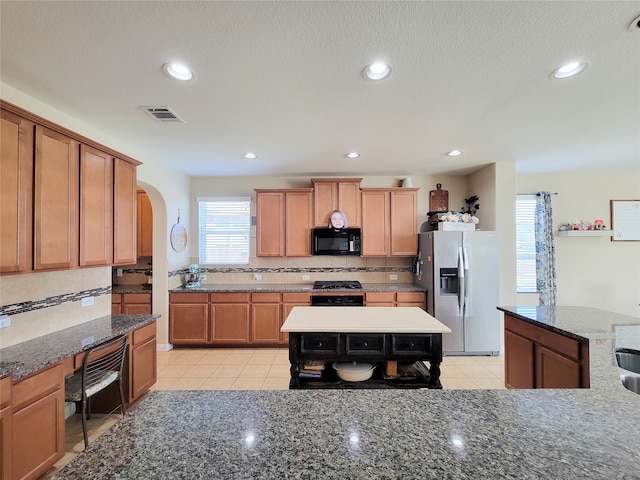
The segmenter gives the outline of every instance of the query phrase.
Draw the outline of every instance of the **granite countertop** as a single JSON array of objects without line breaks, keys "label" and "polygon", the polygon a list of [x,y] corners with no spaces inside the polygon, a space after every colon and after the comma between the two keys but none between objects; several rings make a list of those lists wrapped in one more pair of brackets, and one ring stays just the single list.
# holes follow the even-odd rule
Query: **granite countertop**
[{"label": "granite countertop", "polygon": [[559,306],[553,307],[537,306],[502,306],[498,309],[515,317],[551,331],[562,334],[580,341],[588,341],[590,358],[590,381],[591,389],[606,390],[613,394],[626,393],[626,389],[622,386],[614,353],[614,348],[623,347],[640,350],[640,318],[586,307]]},{"label": "granite countertop", "polygon": [[202,284],[200,287],[194,288],[179,287],[168,291],[175,293],[184,292],[304,292],[323,293],[346,292],[354,294],[364,292],[424,292],[425,288],[421,286],[413,284],[408,284],[366,283],[362,284],[363,289],[342,289],[320,290],[313,290],[313,283],[289,284],[284,284],[252,283],[250,284]]},{"label": "granite countertop", "polygon": [[128,285],[112,285],[112,293],[116,294],[121,293],[145,293],[152,294],[152,284],[130,284]]},{"label": "granite countertop", "polygon": [[202,478],[233,479],[277,478],[316,479],[534,479],[638,478],[637,454],[640,449],[640,396],[631,392],[614,398],[593,390],[312,390],[276,391],[153,391],[121,421],[89,445],[88,449],[53,477],[57,479],[191,479]]},{"label": "granite countertop", "polygon": [[5,348],[0,349],[0,377],[11,374],[14,381],[26,376],[66,358],[74,355],[93,346],[107,341],[117,336],[155,321],[161,315],[155,314],[146,314],[126,315],[112,314],[65,329]]}]

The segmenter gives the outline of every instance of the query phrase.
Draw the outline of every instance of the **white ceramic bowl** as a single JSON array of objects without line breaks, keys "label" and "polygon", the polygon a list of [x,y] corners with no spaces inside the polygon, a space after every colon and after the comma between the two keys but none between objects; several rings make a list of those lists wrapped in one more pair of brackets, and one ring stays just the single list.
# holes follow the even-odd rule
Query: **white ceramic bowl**
[{"label": "white ceramic bowl", "polygon": [[346,362],[334,362],[333,367],[341,379],[347,381],[363,381],[368,380],[372,376],[375,364],[368,363]]}]

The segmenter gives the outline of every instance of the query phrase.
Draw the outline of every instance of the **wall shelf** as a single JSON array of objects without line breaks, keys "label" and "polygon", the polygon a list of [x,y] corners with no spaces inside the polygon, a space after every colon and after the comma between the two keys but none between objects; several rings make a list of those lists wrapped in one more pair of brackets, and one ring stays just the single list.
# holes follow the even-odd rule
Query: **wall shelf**
[{"label": "wall shelf", "polygon": [[613,236],[615,232],[612,230],[569,230],[565,231],[559,231],[558,234],[560,236],[565,236],[588,237],[604,237],[609,236],[609,237]]}]

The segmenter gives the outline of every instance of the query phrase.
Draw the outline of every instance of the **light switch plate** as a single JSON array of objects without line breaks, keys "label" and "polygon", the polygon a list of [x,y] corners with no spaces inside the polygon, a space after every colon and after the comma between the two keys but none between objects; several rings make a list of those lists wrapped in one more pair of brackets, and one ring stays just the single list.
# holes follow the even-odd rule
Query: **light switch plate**
[{"label": "light switch plate", "polygon": [[5,315],[1,315],[0,318],[0,328],[3,328],[8,327],[11,325],[11,321],[9,316]]},{"label": "light switch plate", "polygon": [[398,279],[398,275],[396,274],[390,274],[389,276],[390,280],[396,280]]},{"label": "light switch plate", "polygon": [[83,297],[81,301],[82,307],[85,307],[94,305],[94,297],[92,296],[88,296],[90,297]]},{"label": "light switch plate", "polygon": [[262,278],[261,274],[254,274],[254,280],[258,281],[262,280]]}]

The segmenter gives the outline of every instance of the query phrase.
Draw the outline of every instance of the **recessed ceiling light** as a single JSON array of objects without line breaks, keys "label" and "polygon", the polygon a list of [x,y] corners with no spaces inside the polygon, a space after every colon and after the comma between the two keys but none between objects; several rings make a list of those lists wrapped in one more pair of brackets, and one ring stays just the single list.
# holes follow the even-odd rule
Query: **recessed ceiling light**
[{"label": "recessed ceiling light", "polygon": [[189,80],[193,78],[193,72],[187,67],[183,65],[175,63],[167,63],[163,65],[163,71],[169,76],[176,79],[181,80]]},{"label": "recessed ceiling light", "polygon": [[447,153],[448,156],[453,156],[453,157],[461,155],[463,152],[460,150],[456,149]]},{"label": "recessed ceiling light", "polygon": [[345,155],[345,156],[352,159],[357,158],[361,155],[360,154],[356,152],[351,152]]},{"label": "recessed ceiling light", "polygon": [[244,154],[244,158],[249,159],[256,159],[257,157],[257,155],[249,152],[249,153]]},{"label": "recessed ceiling light", "polygon": [[580,73],[586,69],[589,65],[589,62],[576,62],[578,61],[564,64],[552,72],[551,77],[557,79],[561,79],[571,77]]},{"label": "recessed ceiling light", "polygon": [[389,64],[383,63],[373,63],[365,68],[363,72],[364,77],[368,79],[374,80],[378,80],[383,79],[387,77],[391,74],[392,68]]}]

